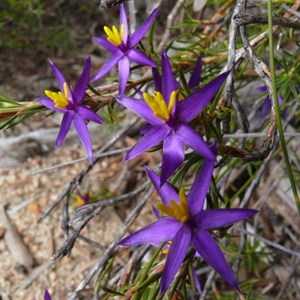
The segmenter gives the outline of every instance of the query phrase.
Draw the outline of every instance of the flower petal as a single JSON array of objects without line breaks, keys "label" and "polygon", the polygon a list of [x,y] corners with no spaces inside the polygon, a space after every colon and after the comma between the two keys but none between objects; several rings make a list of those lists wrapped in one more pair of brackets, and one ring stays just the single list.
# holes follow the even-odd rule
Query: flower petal
[{"label": "flower petal", "polygon": [[136,49],[129,49],[126,54],[129,59],[134,62],[140,65],[147,66],[155,67],[156,66],[155,62],[143,53],[140,51]]},{"label": "flower petal", "polygon": [[177,233],[173,239],[170,248],[164,269],[163,271],[161,283],[160,292],[162,294],[167,290],[175,275],[179,269],[185,257],[190,246],[191,240],[191,233],[190,229],[186,226],[182,226],[182,227]]},{"label": "flower petal", "polygon": [[119,52],[118,53],[114,53],[112,57],[106,61],[106,62],[101,68],[93,77],[91,81],[92,82],[93,82],[101,78],[102,77],[112,69],[124,55],[123,53]]},{"label": "flower petal", "polygon": [[122,53],[119,48],[108,41],[107,38],[97,37],[93,37],[93,40],[97,42],[97,43],[103,47],[109,52],[112,54],[121,53]]},{"label": "flower petal", "polygon": [[72,111],[66,111],[64,114],[61,124],[59,133],[58,134],[56,142],[55,147],[59,147],[63,141],[70,128],[72,120],[73,120],[74,116],[74,112]]},{"label": "flower petal", "polygon": [[144,36],[148,30],[158,13],[158,8],[151,13],[151,14],[142,25],[140,25],[136,31],[129,37],[128,44],[129,48],[133,48]]},{"label": "flower petal", "polygon": [[86,91],[89,80],[91,65],[91,59],[89,56],[86,60],[80,79],[77,82],[75,88],[73,92],[73,96],[75,101],[75,103],[79,104],[83,99]]},{"label": "flower petal", "polygon": [[44,300],[51,300],[52,299],[50,295],[50,294],[46,288],[44,291]]},{"label": "flower petal", "polygon": [[153,112],[147,104],[142,100],[121,96],[115,97],[118,102],[124,106],[138,115],[152,125],[160,125],[165,124],[163,123],[165,122],[158,118],[153,115]]},{"label": "flower petal", "polygon": [[78,115],[79,115],[83,118],[87,120],[95,122],[99,124],[103,124],[104,123],[102,119],[99,116],[99,115],[90,109],[82,105],[80,105],[79,107],[78,105],[77,111]]},{"label": "flower petal", "polygon": [[155,146],[165,139],[168,134],[168,130],[163,126],[156,126],[151,129],[147,131],[147,132],[137,143],[127,154],[124,160],[129,160],[134,158],[146,151],[150,148]]},{"label": "flower petal", "polygon": [[167,182],[164,185],[160,186],[160,176],[152,170],[146,166],[145,165],[145,170],[152,183],[153,184],[163,203],[170,206],[170,200],[174,200],[175,202],[179,203],[179,196],[177,191]]},{"label": "flower petal", "polygon": [[215,161],[215,156],[204,141],[202,137],[197,133],[188,125],[183,123],[179,123],[175,130],[176,134],[177,135],[181,138],[183,142],[196,152],[201,156],[207,159]]},{"label": "flower petal", "polygon": [[79,115],[77,113],[74,117],[74,125],[79,137],[81,141],[84,146],[87,153],[90,164],[93,164],[93,156],[92,145],[89,131],[84,119]]},{"label": "flower petal", "polygon": [[59,87],[62,92],[64,92],[64,88],[63,86],[66,81],[63,75],[62,74],[53,62],[49,59],[48,59],[50,66],[55,77],[58,83]]},{"label": "flower petal", "polygon": [[123,95],[125,91],[127,82],[129,77],[130,69],[130,61],[127,56],[123,56],[119,61],[118,63],[119,75],[119,95]]},{"label": "flower petal", "polygon": [[233,287],[238,291],[238,284],[233,273],[216,241],[214,239],[210,234],[210,233],[205,230],[198,232],[192,236],[192,245],[206,262],[208,264],[212,266],[223,278],[225,280]]},{"label": "flower petal", "polygon": [[178,118],[186,123],[188,123],[194,119],[203,109],[213,98],[217,93],[228,76],[229,72],[225,72],[215,78],[208,83],[203,87],[198,90],[189,96],[184,100],[177,103],[177,111]]},{"label": "flower petal", "polygon": [[197,275],[195,268],[192,265],[192,270],[193,278],[196,289],[199,294],[201,293],[201,284]]},{"label": "flower petal", "polygon": [[202,58],[200,55],[197,60],[197,62],[194,70],[189,80],[188,85],[189,88],[192,89],[199,85],[201,80],[202,62]]},{"label": "flower petal", "polygon": [[204,160],[204,161],[200,170],[196,178],[195,179],[188,196],[188,204],[189,210],[191,215],[195,215],[200,212],[203,208],[206,196],[207,193],[209,189],[213,171],[215,163],[215,161],[209,160]]},{"label": "flower petal", "polygon": [[155,246],[159,245],[163,242],[173,239],[177,232],[179,231],[183,224],[174,218],[161,218],[153,223],[138,231],[130,235],[119,242],[119,245],[128,246],[138,245],[145,244],[150,244]]},{"label": "flower petal", "polygon": [[180,138],[173,132],[167,136],[164,141],[163,148],[163,154],[161,170],[161,185],[165,184],[167,180],[181,164],[183,162],[184,158],[184,144]]},{"label": "flower petal", "polygon": [[120,25],[124,24],[124,30],[123,43],[126,45],[128,37],[128,24],[127,17],[124,5],[125,4],[121,3],[120,8]]},{"label": "flower petal", "polygon": [[168,105],[171,94],[176,89],[175,84],[175,80],[172,72],[172,68],[167,55],[165,51],[162,51],[161,61],[162,73],[162,94],[167,104]]},{"label": "flower petal", "polygon": [[152,71],[154,83],[155,91],[158,91],[162,93],[162,78],[157,69],[158,68],[152,68]]},{"label": "flower petal", "polygon": [[53,100],[52,100],[47,97],[41,97],[35,100],[38,102],[49,109],[57,112],[61,112],[63,113],[67,110],[63,109],[60,109],[56,108],[54,103]]},{"label": "flower petal", "polygon": [[203,229],[215,229],[221,227],[227,226],[233,224],[233,223],[241,221],[253,216],[253,215],[257,213],[258,211],[254,209],[241,209],[235,208],[237,209],[231,208],[233,209],[215,209],[202,211],[194,218],[197,218],[197,225]]}]

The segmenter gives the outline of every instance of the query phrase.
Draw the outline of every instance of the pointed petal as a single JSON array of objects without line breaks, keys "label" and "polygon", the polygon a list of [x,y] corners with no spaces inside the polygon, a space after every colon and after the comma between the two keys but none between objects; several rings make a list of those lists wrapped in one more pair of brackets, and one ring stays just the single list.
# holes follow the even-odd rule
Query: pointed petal
[{"label": "pointed petal", "polygon": [[116,97],[116,99],[119,103],[135,113],[152,125],[161,125],[165,122],[158,118],[153,115],[153,112],[149,107],[143,100],[139,100],[132,98],[121,96]]},{"label": "pointed petal", "polygon": [[110,59],[109,58],[106,62],[101,68],[93,77],[91,81],[92,82],[93,82],[101,78],[102,77],[112,69],[124,55],[123,53],[119,52],[114,54],[113,55]]},{"label": "pointed petal", "polygon": [[64,110],[56,108],[54,102],[50,99],[47,97],[41,97],[35,100],[38,102],[49,109],[57,112],[61,112],[63,113],[67,110],[63,109]]},{"label": "pointed petal", "polygon": [[128,44],[129,48],[133,48],[145,35],[158,13],[158,9],[157,7],[151,14],[142,25],[140,25],[138,29],[129,37]]},{"label": "pointed petal", "polygon": [[50,295],[50,294],[46,288],[44,291],[44,300],[51,300],[52,299]]},{"label": "pointed petal", "polygon": [[149,225],[142,229],[130,235],[119,242],[119,245],[128,246],[138,245],[145,244],[150,244],[155,246],[159,245],[163,242],[173,239],[177,232],[179,231],[183,224],[174,218],[168,218],[162,218]]},{"label": "pointed petal", "polygon": [[197,225],[202,229],[215,229],[221,227],[227,226],[232,224],[246,219],[250,217],[251,217],[259,211],[252,209],[238,209],[231,208],[233,209],[214,209],[210,210],[202,211],[196,216],[195,217],[197,220]]},{"label": "pointed petal", "polygon": [[188,85],[189,88],[192,89],[199,85],[201,80],[202,62],[202,58],[200,55],[197,60],[196,66],[189,80]]},{"label": "pointed petal", "polygon": [[168,132],[165,127],[159,126],[155,127],[154,127],[147,132],[127,154],[124,160],[129,160],[134,158],[146,151],[150,148],[155,146],[165,139],[168,134]]},{"label": "pointed petal", "polygon": [[74,117],[74,125],[79,137],[81,141],[84,146],[87,153],[90,164],[93,164],[93,158],[92,145],[89,131],[84,119],[79,115],[77,113]]},{"label": "pointed petal", "polygon": [[267,115],[271,108],[271,101],[268,95],[265,99],[264,104],[261,111],[261,116],[263,117]]},{"label": "pointed petal", "polygon": [[130,69],[130,62],[127,56],[123,56],[119,61],[118,63],[119,75],[119,95],[123,95],[125,91],[127,82],[129,77]]},{"label": "pointed petal", "polygon": [[162,93],[162,78],[157,69],[158,68],[152,68],[152,71],[154,82],[155,91],[158,91]]},{"label": "pointed petal", "polygon": [[87,120],[95,122],[99,124],[103,124],[104,123],[102,119],[96,113],[90,109],[82,105],[80,105],[79,107],[78,105],[77,111],[78,115],[79,115],[83,118]]},{"label": "pointed petal", "polygon": [[161,170],[161,185],[165,184],[167,180],[181,164],[183,162],[184,158],[184,144],[180,138],[173,132],[166,137],[164,141],[163,148],[163,154]]},{"label": "pointed petal", "polygon": [[192,240],[192,244],[206,262],[208,264],[212,266],[223,278],[225,280],[234,288],[238,290],[238,284],[232,271],[225,258],[223,253],[217,243],[210,234],[210,233],[204,230],[205,231],[200,231],[193,235]]},{"label": "pointed petal", "polygon": [[209,189],[213,171],[215,163],[215,161],[209,160],[204,160],[203,164],[196,178],[195,179],[188,196],[188,204],[189,210],[191,215],[195,215],[200,212],[203,208],[206,197],[206,195]]},{"label": "pointed petal", "polygon": [[166,262],[163,272],[162,276],[160,292],[162,294],[167,290],[175,275],[179,269],[185,257],[190,246],[191,240],[191,233],[190,229],[186,226],[182,226],[182,227],[175,236],[172,241]]},{"label": "pointed petal", "polygon": [[197,275],[195,268],[192,265],[192,270],[193,278],[196,289],[199,294],[200,294],[202,289],[201,288],[201,284]]},{"label": "pointed petal", "polygon": [[147,174],[155,188],[157,192],[161,198],[162,202],[167,205],[170,206],[170,200],[174,200],[175,202],[179,203],[179,196],[177,191],[167,182],[164,185],[160,186],[160,176],[157,174],[152,170],[146,166],[145,165],[145,170]]},{"label": "pointed petal", "polygon": [[213,98],[217,93],[228,76],[229,72],[225,72],[215,78],[208,83],[203,87],[198,90],[192,94],[184,100],[177,103],[177,112],[179,119],[187,123],[193,120],[203,109]]},{"label": "pointed petal", "polygon": [[75,88],[73,92],[75,103],[79,104],[84,97],[84,95],[86,91],[89,80],[91,65],[91,59],[89,56],[86,60],[82,73],[80,78],[76,84]]},{"label": "pointed petal", "polygon": [[113,54],[119,53],[121,52],[119,48],[108,41],[107,38],[97,37],[93,37],[93,40],[97,42],[97,43],[103,47],[109,52]]},{"label": "pointed petal", "polygon": [[120,27],[123,23],[124,25],[124,30],[123,43],[126,45],[128,37],[128,24],[125,8],[123,3],[121,3],[120,8]]},{"label": "pointed petal", "polygon": [[58,134],[56,142],[55,147],[59,147],[63,141],[70,128],[72,120],[73,120],[74,116],[74,112],[70,111],[66,111],[64,114],[61,124],[59,133]]},{"label": "pointed petal", "polygon": [[155,67],[156,65],[153,60],[140,51],[136,49],[129,49],[126,54],[129,59],[134,62],[140,65],[147,66]]},{"label": "pointed petal", "polygon": [[162,54],[161,58],[162,78],[162,94],[167,104],[168,105],[171,93],[176,89],[175,84],[175,80],[172,72],[172,68],[167,55],[165,51],[163,51]]},{"label": "pointed petal", "polygon": [[180,137],[185,144],[187,145],[201,156],[207,159],[215,161],[215,156],[204,141],[202,137],[192,129],[189,125],[182,123],[181,123],[177,126],[176,131],[176,135]]},{"label": "pointed petal", "polygon": [[48,59],[50,66],[55,77],[58,83],[59,87],[62,92],[64,92],[64,88],[63,85],[66,81],[63,75],[62,74],[53,62],[49,59]]}]

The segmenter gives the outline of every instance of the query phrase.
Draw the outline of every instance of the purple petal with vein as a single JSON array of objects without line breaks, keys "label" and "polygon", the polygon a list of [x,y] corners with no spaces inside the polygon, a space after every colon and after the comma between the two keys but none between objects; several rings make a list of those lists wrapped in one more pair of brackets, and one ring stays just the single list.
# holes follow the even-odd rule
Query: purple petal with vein
[{"label": "purple petal with vein", "polygon": [[59,85],[60,90],[63,92],[64,92],[64,88],[63,85],[66,81],[63,75],[62,74],[53,62],[49,59],[48,59],[50,66],[55,77]]},{"label": "purple petal with vein", "polygon": [[182,123],[181,123],[177,126],[176,130],[176,134],[182,139],[182,141],[195,151],[197,153],[201,156],[207,159],[215,161],[215,156],[208,146],[204,141],[202,137],[193,130],[189,125]]},{"label": "purple petal with vein", "polygon": [[238,290],[238,284],[233,273],[224,256],[220,248],[217,243],[210,234],[210,233],[204,230],[193,234],[192,240],[192,244],[199,253],[204,260],[210,265],[233,287]]},{"label": "purple petal with vein", "polygon": [[163,81],[162,90],[162,94],[167,104],[169,103],[171,93],[176,89],[175,87],[173,74],[172,71],[171,65],[165,51],[164,52],[163,50],[161,59],[162,75],[162,83]]},{"label": "purple petal with vein", "polygon": [[202,228],[204,229],[208,229],[208,230],[226,226],[230,225],[236,222],[244,220],[250,217],[251,217],[259,211],[252,209],[241,209],[235,208],[237,209],[231,208],[233,209],[215,209],[203,211],[202,211],[194,218],[197,218],[197,225]]},{"label": "purple petal with vein", "polygon": [[62,112],[62,113],[66,111],[65,109],[60,109],[56,108],[54,103],[53,100],[52,100],[47,97],[41,97],[36,100],[38,102],[44,106],[48,108],[57,112]]},{"label": "purple petal with vein", "polygon": [[146,244],[158,245],[165,241],[172,240],[173,238],[183,225],[182,223],[173,218],[161,218],[153,223],[138,231],[130,235],[119,242],[119,245],[128,246]]},{"label": "purple petal with vein", "polygon": [[191,215],[195,215],[201,211],[204,205],[206,195],[209,189],[213,171],[215,163],[215,161],[209,160],[204,160],[200,171],[195,179],[188,196],[188,205]]},{"label": "purple petal with vein", "polygon": [[77,82],[75,88],[73,92],[73,97],[76,103],[78,104],[83,100],[87,87],[89,80],[91,65],[91,59],[89,56],[86,60],[80,79]]},{"label": "purple petal with vein", "polygon": [[121,53],[120,49],[116,46],[110,43],[107,39],[108,38],[97,37],[93,37],[93,38],[96,42],[102,46],[109,52],[113,54],[120,53]]},{"label": "purple petal with vein", "polygon": [[129,151],[124,159],[125,161],[128,160],[132,159],[144,152],[148,150],[148,149],[157,145],[163,140],[165,139],[168,134],[168,131],[163,127],[153,127],[152,129],[148,130],[146,134],[141,138],[133,148]]},{"label": "purple petal with vein", "polygon": [[119,61],[118,63],[119,73],[119,95],[123,95],[125,91],[127,82],[129,77],[130,69],[130,62],[127,56],[123,56]]},{"label": "purple petal with vein", "polygon": [[152,71],[154,83],[155,91],[158,91],[162,93],[162,78],[157,69],[158,68],[152,68]]},{"label": "purple petal with vein", "polygon": [[202,64],[202,58],[200,55],[197,60],[196,66],[189,80],[188,85],[189,88],[192,89],[199,85],[201,80]]},{"label": "purple petal with vein", "polygon": [[57,148],[63,141],[70,128],[72,120],[73,120],[74,116],[74,112],[70,111],[66,111],[64,114],[61,124],[59,133],[58,134],[55,146]]},{"label": "purple petal with vein", "polygon": [[102,67],[94,76],[91,81],[92,82],[93,82],[101,78],[102,77],[112,69],[124,55],[123,53],[119,52],[114,54],[113,55],[110,59],[109,58],[106,62]]},{"label": "purple petal with vein", "polygon": [[74,117],[74,125],[80,139],[86,150],[90,164],[93,164],[93,158],[92,145],[90,136],[89,131],[84,119],[79,115],[77,113]]},{"label": "purple petal with vein", "polygon": [[228,76],[229,72],[225,72],[220,75],[212,80],[207,84],[192,94],[184,100],[177,103],[177,110],[178,118],[186,123],[187,123],[193,120],[213,98],[217,93]]},{"label": "purple petal with vein", "polygon": [[121,96],[115,97],[118,102],[124,106],[138,115],[152,125],[161,125],[165,122],[161,120],[155,117],[154,118],[153,112],[146,103],[142,100],[138,100],[134,98],[132,98]]},{"label": "purple petal with vein", "polygon": [[185,257],[190,246],[191,238],[191,231],[186,226],[182,226],[182,227],[177,233],[173,239],[170,248],[166,262],[165,267],[163,271],[161,283],[160,292],[162,295],[166,291],[180,267]]},{"label": "purple petal with vein", "polygon": [[85,119],[95,122],[99,124],[103,124],[104,123],[102,119],[96,113],[84,106],[80,105],[77,109],[77,113]]},{"label": "purple petal with vein", "polygon": [[147,174],[155,188],[161,199],[164,204],[168,205],[170,204],[170,200],[173,200],[179,203],[179,196],[177,191],[167,182],[164,185],[160,186],[160,176],[157,174],[152,170],[146,166],[145,165],[145,170]]},{"label": "purple petal with vein", "polygon": [[165,184],[167,180],[181,164],[183,162],[184,156],[184,144],[182,140],[173,132],[167,136],[164,141],[163,148],[163,154],[161,170],[161,185]]},{"label": "purple petal with vein", "polygon": [[136,31],[129,37],[128,43],[128,47],[131,48],[135,46],[145,35],[158,13],[158,8],[151,13],[151,14],[142,25],[140,25]]},{"label": "purple petal with vein", "polygon": [[140,51],[136,49],[129,49],[126,54],[129,59],[134,62],[138,64],[148,66],[155,67],[156,65],[153,60],[150,59],[150,58]]},{"label": "purple petal with vein", "polygon": [[128,37],[128,23],[126,13],[123,2],[120,6],[120,25],[124,24],[124,30],[123,43],[126,45]]}]

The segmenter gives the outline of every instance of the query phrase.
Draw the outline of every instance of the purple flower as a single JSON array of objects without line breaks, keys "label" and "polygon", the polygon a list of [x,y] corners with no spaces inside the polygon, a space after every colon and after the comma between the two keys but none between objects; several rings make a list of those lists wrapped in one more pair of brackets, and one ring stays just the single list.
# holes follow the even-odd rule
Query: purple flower
[{"label": "purple flower", "polygon": [[[144,101],[122,96],[116,97],[117,101],[143,118],[149,123],[142,132],[144,136],[126,155],[125,160],[131,159],[139,155],[150,148],[155,146],[163,140],[163,154],[161,172],[161,184],[164,184],[177,168],[180,166],[184,159],[184,146],[186,145],[193,149],[199,155],[209,160],[215,160],[215,156],[204,141],[202,137],[187,124],[198,116],[207,104],[213,98],[220,88],[228,75],[228,71],[218,76],[203,87],[197,90],[186,98],[181,100],[178,90],[179,84],[173,76],[171,66],[167,56],[163,51],[161,60],[162,72],[162,76],[158,75],[157,70],[154,69],[154,82],[156,90],[152,96],[147,93],[143,93]],[[197,67],[193,74],[189,83],[189,87],[194,87],[198,84],[200,79],[201,61],[198,60]]]},{"label": "purple flower", "polygon": [[51,296],[46,288],[44,291],[44,300],[52,300]]},{"label": "purple flower", "polygon": [[49,60],[50,66],[60,88],[60,92],[53,92],[48,90],[44,91],[47,97],[38,98],[37,101],[48,108],[56,112],[60,112],[64,114],[60,129],[55,146],[58,147],[63,141],[70,128],[72,122],[73,122],[79,137],[87,152],[90,163],[93,163],[92,145],[90,135],[86,124],[86,120],[92,121],[103,125],[103,120],[93,111],[84,105],[82,104],[89,79],[91,64],[91,60],[88,56],[82,73],[73,91],[72,90],[57,67]]},{"label": "purple flower", "polygon": [[114,25],[111,29],[106,26],[104,28],[108,38],[94,37],[95,41],[105,48],[108,51],[113,55],[92,78],[92,82],[97,80],[107,73],[118,63],[119,73],[119,94],[122,95],[125,91],[126,85],[129,77],[130,65],[130,60],[138,64],[148,66],[154,67],[155,63],[150,58],[140,51],[134,48],[144,36],[153,22],[158,12],[156,8],[147,19],[133,34],[129,35],[128,30],[128,23],[125,11],[124,4],[120,4],[120,27],[119,31]]},{"label": "purple flower", "polygon": [[[271,109],[272,104],[271,100],[269,96],[267,96],[264,100],[263,106],[261,111],[261,115],[262,117],[266,116]],[[259,86],[261,87],[257,87],[257,91],[258,91],[262,93],[268,90],[267,89],[265,86]],[[280,96],[278,96],[278,101],[279,105],[282,105],[283,101],[282,97]],[[284,117],[286,117],[286,112],[284,109],[282,112]]]},{"label": "purple flower", "polygon": [[173,187],[167,183],[161,187],[159,176],[154,172],[147,168],[147,173],[161,198],[163,203],[158,204],[157,207],[165,216],[160,218],[155,222],[123,239],[119,244],[124,246],[146,244],[157,246],[164,242],[171,241],[171,243],[166,262],[162,275],[161,284],[161,294],[165,292],[179,269],[191,245],[206,263],[210,265],[234,288],[238,290],[238,284],[233,273],[216,241],[212,236],[210,231],[221,227],[228,226],[234,223],[245,219],[254,215],[258,211],[251,209],[221,209],[203,210],[206,195],[209,188],[214,166],[214,160],[205,160],[202,167],[195,180],[187,198],[185,194],[184,189],[180,189],[179,195]]}]

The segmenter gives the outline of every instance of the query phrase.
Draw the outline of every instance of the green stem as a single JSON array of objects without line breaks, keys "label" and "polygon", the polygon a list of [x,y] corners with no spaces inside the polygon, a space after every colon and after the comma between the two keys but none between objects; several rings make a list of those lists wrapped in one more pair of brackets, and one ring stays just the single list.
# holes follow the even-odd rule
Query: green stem
[{"label": "green stem", "polygon": [[269,39],[270,65],[271,77],[272,82],[273,94],[275,101],[275,105],[276,121],[280,139],[281,144],[285,162],[287,170],[288,175],[298,211],[300,215],[300,202],[296,186],[294,177],[292,171],[291,165],[289,159],[288,153],[284,136],[282,123],[281,120],[280,108],[279,106],[277,93],[275,73],[274,47],[273,33],[272,12],[272,0],[268,0],[268,17]]}]

